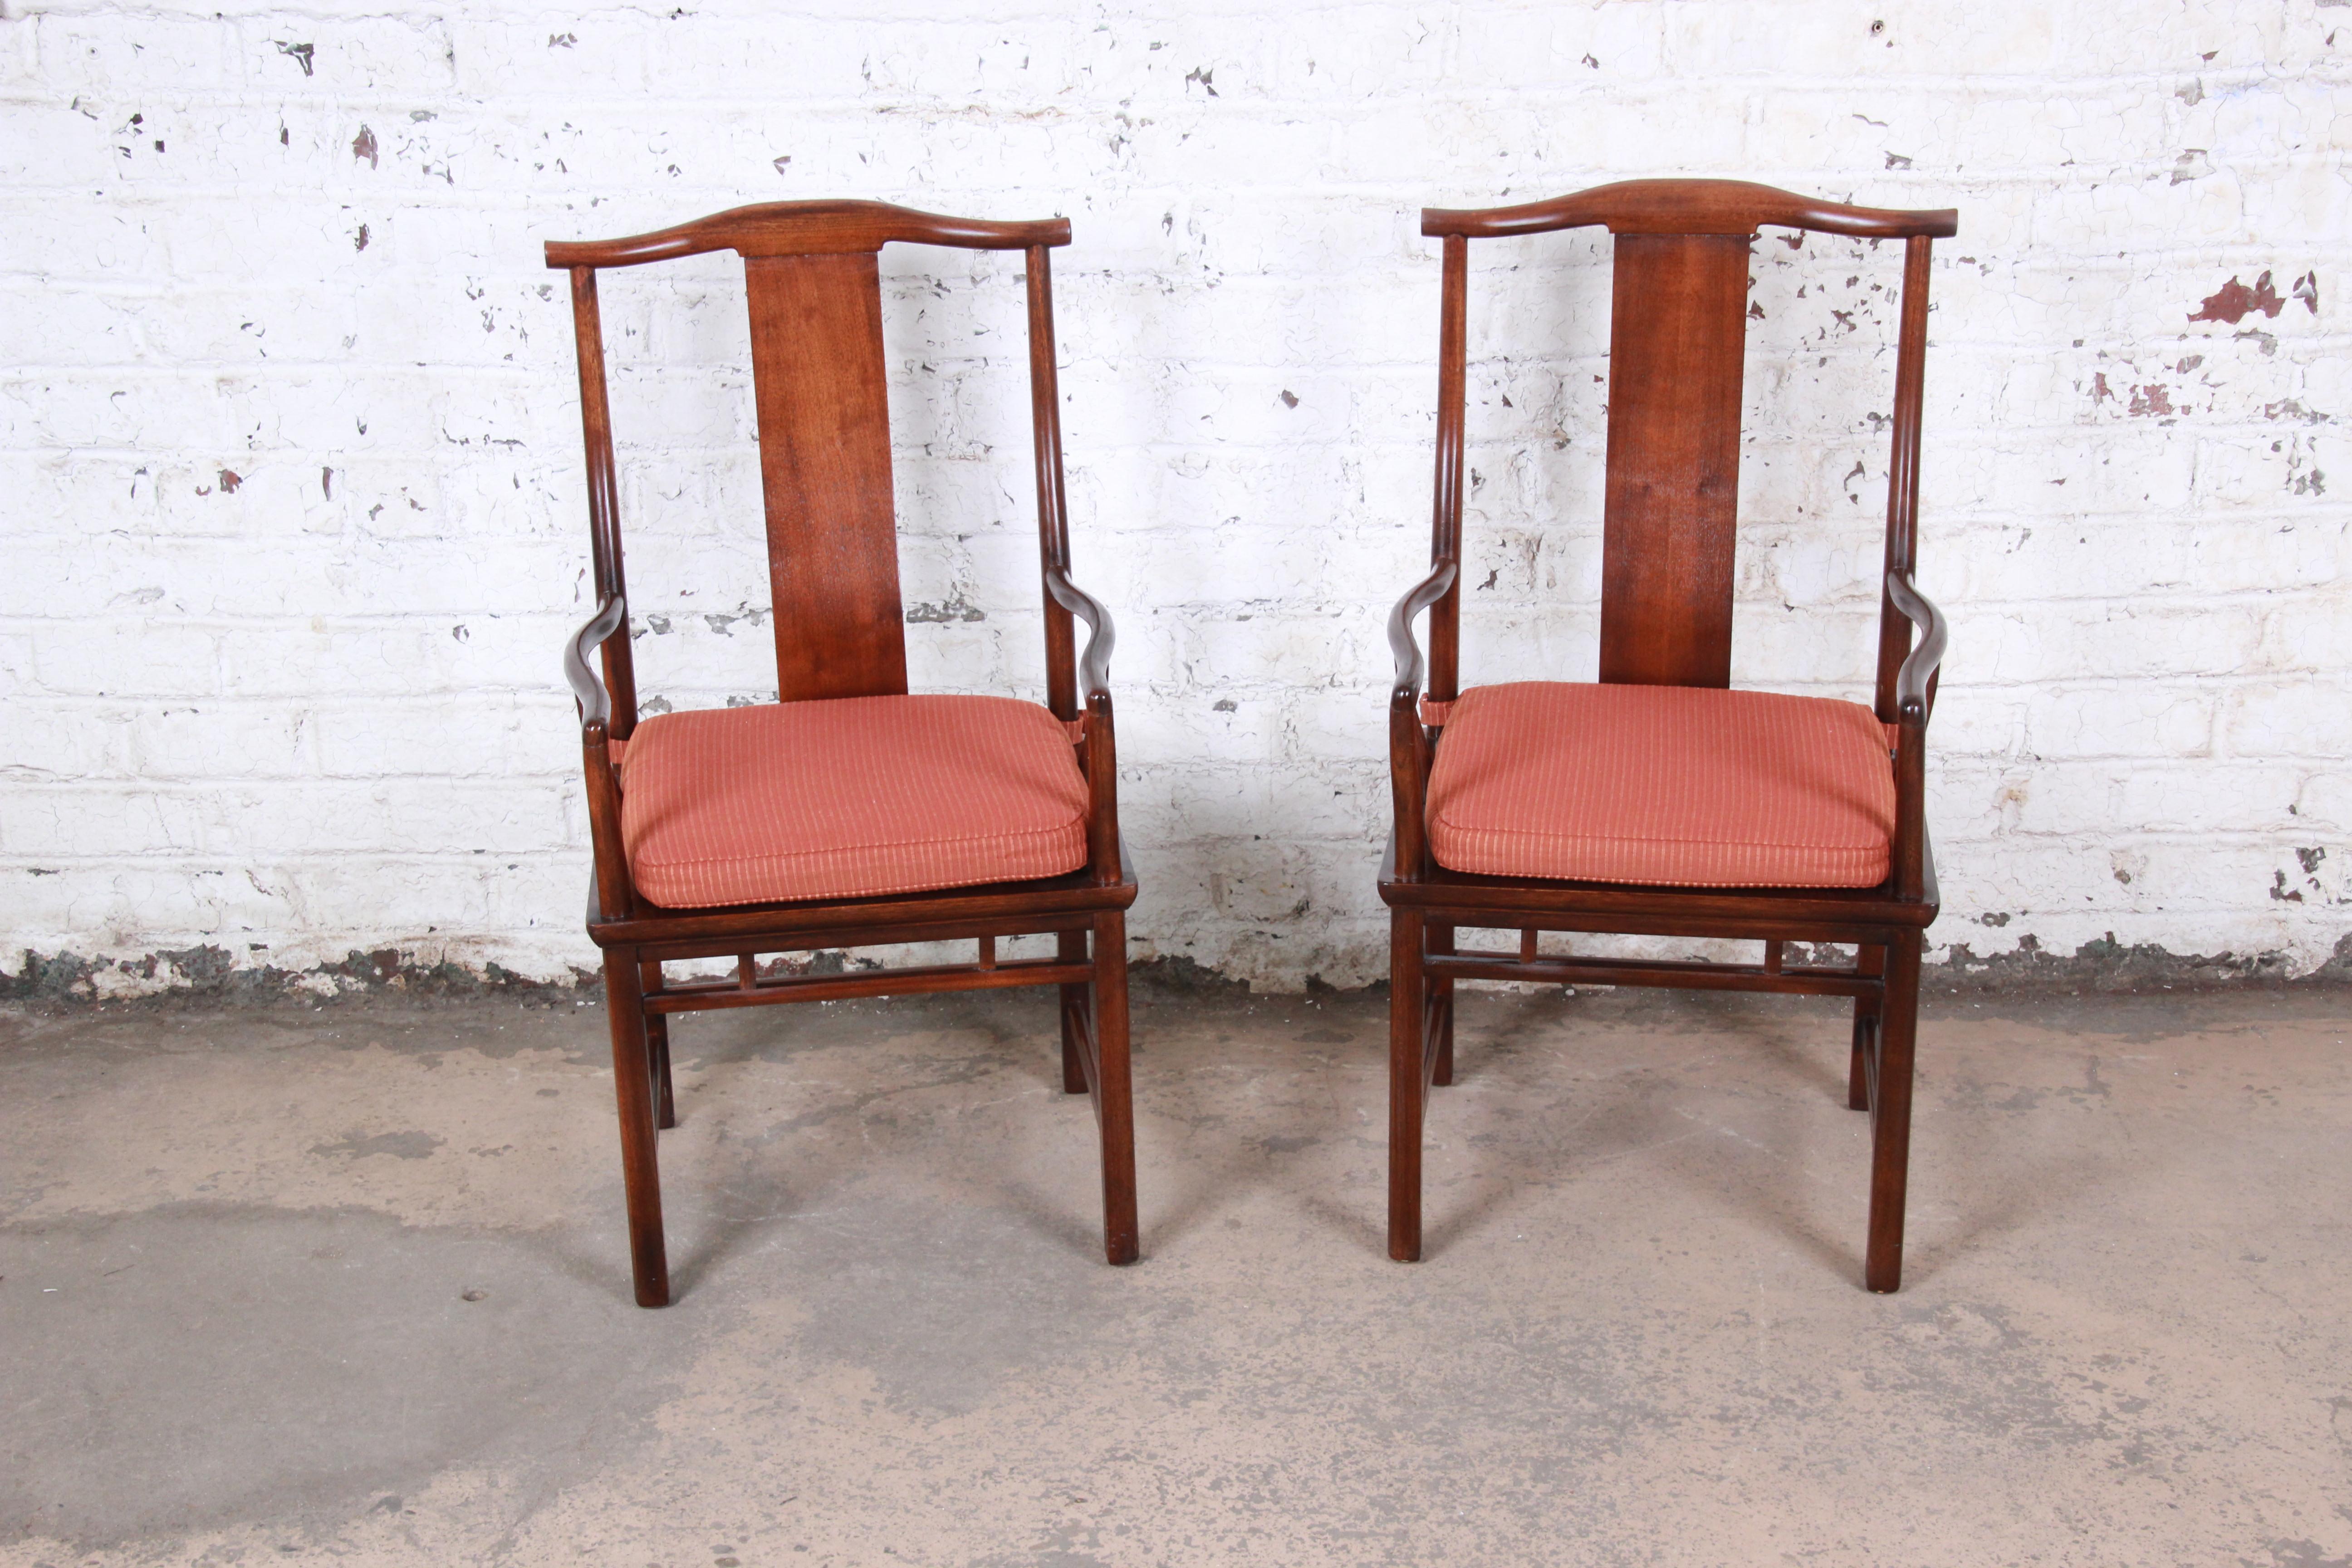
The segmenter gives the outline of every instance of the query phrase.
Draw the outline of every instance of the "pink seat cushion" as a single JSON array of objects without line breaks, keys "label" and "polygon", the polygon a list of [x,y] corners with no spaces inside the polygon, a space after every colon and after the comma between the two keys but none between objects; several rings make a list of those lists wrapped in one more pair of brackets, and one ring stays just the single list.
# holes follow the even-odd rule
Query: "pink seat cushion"
[{"label": "pink seat cushion", "polygon": [[1427,798],[1432,850],[1441,867],[1473,874],[1656,885],[1842,888],[1875,886],[1887,877],[1895,799],[1886,730],[1868,709],[1847,701],[1727,689],[1647,685],[1528,682],[1471,689],[1454,703],[1437,750]]},{"label": "pink seat cushion", "polygon": [[624,753],[622,829],[631,870],[640,895],[665,908],[694,908],[883,894],[1054,877],[1086,865],[1088,792],[1063,724],[1041,705],[1009,699],[929,695],[868,697],[669,713],[639,723]]}]

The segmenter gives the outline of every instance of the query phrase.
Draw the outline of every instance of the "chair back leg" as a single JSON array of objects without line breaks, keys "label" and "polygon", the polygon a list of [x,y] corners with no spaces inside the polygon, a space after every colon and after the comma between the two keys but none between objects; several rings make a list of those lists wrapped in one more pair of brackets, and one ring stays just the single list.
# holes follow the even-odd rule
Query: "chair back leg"
[{"label": "chair back leg", "polygon": [[[1436,1086],[1451,1086],[1454,1080],[1454,986],[1451,978],[1427,982],[1427,1000],[1435,1043],[1435,1060],[1430,1081]],[[1426,926],[1426,944],[1429,953],[1448,954],[1454,952],[1454,926],[1432,922]]]},{"label": "chair back leg", "polygon": [[[1088,1093],[1088,1082],[1083,1058],[1084,1040],[1091,1036],[1091,992],[1087,984],[1072,984],[1060,986],[1060,1009],[1063,1084],[1066,1094]],[[1083,931],[1066,931],[1057,933],[1056,959],[1065,964],[1087,962],[1087,933]]]},{"label": "chair back leg", "polygon": [[1865,1286],[1872,1292],[1891,1293],[1900,1288],[1922,935],[1910,931],[1887,947],[1884,1010],[1875,1028],[1875,1070],[1870,1074],[1874,1132]]},{"label": "chair back leg", "polygon": [[1094,978],[1090,986],[1094,1030],[1094,1079],[1103,1180],[1106,1257],[1113,1266],[1134,1262],[1139,1254],[1129,1047],[1129,1018],[1124,912],[1111,911],[1095,916],[1093,929]]},{"label": "chair back leg", "polygon": [[644,1008],[641,977],[635,952],[608,949],[605,963],[606,1001],[614,1051],[614,1075],[635,1298],[641,1307],[667,1306],[669,1297],[656,1142],[655,1067]]},{"label": "chair back leg", "polygon": [[[656,1126],[660,1130],[672,1130],[677,1124],[669,1046],[669,1020],[665,1016],[651,1016],[646,1020],[652,1067]],[[663,981],[659,963],[649,963],[639,965],[640,985],[646,990],[657,989]]]},{"label": "chair back leg", "polygon": [[[1849,1074],[1849,1109],[1859,1111],[1869,1110],[1868,1068],[1867,1053],[1874,1047],[1882,1005],[1877,997],[1856,997],[1853,1005],[1853,1037]],[[1867,945],[1857,948],[1855,969],[1863,975],[1880,976],[1885,973],[1885,948]]]},{"label": "chair back leg", "polygon": [[1422,1156],[1425,1100],[1426,981],[1423,964],[1424,917],[1417,910],[1399,907],[1391,910],[1391,990],[1390,1058],[1390,1116],[1389,1256],[1396,1261],[1418,1261],[1422,1255]]}]

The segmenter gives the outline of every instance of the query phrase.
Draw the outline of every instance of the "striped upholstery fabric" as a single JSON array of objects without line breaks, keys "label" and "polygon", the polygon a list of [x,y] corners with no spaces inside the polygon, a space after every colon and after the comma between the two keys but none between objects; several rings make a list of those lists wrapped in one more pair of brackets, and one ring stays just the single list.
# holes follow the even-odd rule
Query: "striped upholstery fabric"
[{"label": "striped upholstery fabric", "polygon": [[1436,752],[1427,799],[1433,855],[1442,867],[1466,873],[1606,882],[1713,887],[1870,887],[1887,878],[1895,798],[1886,731],[1869,709],[1851,702],[1749,691],[1664,686],[1527,682],[1471,689],[1454,703]]},{"label": "striped upholstery fabric", "polygon": [[1084,866],[1088,793],[1063,724],[1041,705],[1003,698],[923,695],[868,697],[669,713],[638,724],[623,762],[623,838],[639,894],[660,907],[689,908],[882,894],[1052,877]]}]

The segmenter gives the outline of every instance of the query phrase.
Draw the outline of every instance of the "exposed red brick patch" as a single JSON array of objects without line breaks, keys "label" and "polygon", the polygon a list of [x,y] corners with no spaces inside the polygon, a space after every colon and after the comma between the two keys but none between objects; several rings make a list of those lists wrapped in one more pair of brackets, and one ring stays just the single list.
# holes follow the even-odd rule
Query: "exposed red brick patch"
[{"label": "exposed red brick patch", "polygon": [[2268,318],[2276,319],[2285,302],[2273,288],[2272,273],[2267,269],[2261,274],[2255,285],[2250,289],[2233,275],[2221,288],[2203,300],[2200,310],[2188,316],[2190,321],[2209,321],[2236,324],[2251,312],[2259,311]]}]

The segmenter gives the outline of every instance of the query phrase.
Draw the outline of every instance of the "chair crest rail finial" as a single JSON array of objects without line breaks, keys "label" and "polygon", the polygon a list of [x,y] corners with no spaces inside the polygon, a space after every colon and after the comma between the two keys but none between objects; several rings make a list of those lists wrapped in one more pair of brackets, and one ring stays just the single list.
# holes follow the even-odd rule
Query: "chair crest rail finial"
[{"label": "chair crest rail finial", "polygon": [[1602,225],[1615,234],[1751,234],[1760,226],[1789,227],[1870,238],[1948,237],[1957,233],[1957,209],[1907,210],[1871,208],[1822,201],[1752,182],[1717,179],[1646,179],[1612,183],[1545,201],[1486,209],[1423,209],[1421,231],[1426,237],[1501,237]]},{"label": "chair crest rail finial", "polygon": [[819,200],[752,205],[725,211],[672,227],[610,240],[550,241],[545,244],[546,265],[551,269],[630,266],[730,248],[747,257],[871,252],[888,243],[913,243],[975,249],[1021,249],[1067,245],[1072,234],[1066,217],[1005,222],[938,215],[882,202],[861,200]]}]

